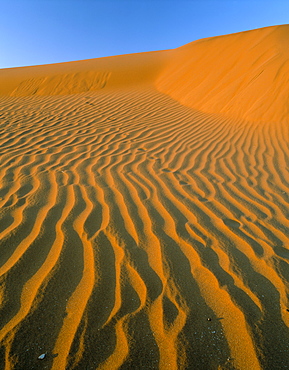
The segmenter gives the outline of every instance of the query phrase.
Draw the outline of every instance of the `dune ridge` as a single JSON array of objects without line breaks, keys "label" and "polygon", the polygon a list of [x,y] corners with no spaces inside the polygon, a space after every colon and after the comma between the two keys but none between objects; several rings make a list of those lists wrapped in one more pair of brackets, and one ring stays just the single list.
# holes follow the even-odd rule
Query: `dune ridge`
[{"label": "dune ridge", "polygon": [[283,25],[200,40],[174,50],[174,56],[156,80],[156,85],[159,91],[168,94],[181,103],[198,110],[209,113],[221,114],[233,118],[244,119],[257,122],[280,121],[288,122],[289,112],[288,108],[289,54],[289,25]]},{"label": "dune ridge", "polygon": [[[286,113],[282,108],[286,82],[266,80],[267,91],[284,91],[266,98],[275,108],[273,116],[267,108],[258,107],[252,117],[247,99],[240,108],[238,92],[228,112],[218,108],[221,100],[219,87],[214,74],[208,76],[203,92],[193,85],[195,74],[187,75],[197,48],[205,53],[233,47],[237,38],[246,55],[246,45],[257,45],[255,53],[243,68],[254,73],[260,58],[264,63],[265,41],[276,37],[280,48],[281,33],[286,41],[288,26],[279,26],[198,41],[175,50],[44,66],[0,71],[0,133],[1,162],[0,171],[0,367],[6,370],[39,369],[159,369],[163,370],[192,369],[285,369],[289,366],[288,337],[289,316],[288,289],[289,171],[288,150],[289,128]],[[201,110],[202,95],[212,83],[219,92]],[[232,100],[228,83],[222,89],[228,102]],[[182,73],[187,76],[181,89],[179,83]],[[195,73],[200,72],[193,62]]]}]

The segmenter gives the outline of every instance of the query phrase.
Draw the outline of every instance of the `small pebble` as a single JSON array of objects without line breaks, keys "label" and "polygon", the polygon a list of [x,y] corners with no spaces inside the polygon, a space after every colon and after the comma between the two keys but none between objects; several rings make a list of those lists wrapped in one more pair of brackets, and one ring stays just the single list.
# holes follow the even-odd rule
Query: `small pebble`
[{"label": "small pebble", "polygon": [[46,356],[46,353],[42,354],[38,357],[39,360],[43,360]]},{"label": "small pebble", "polygon": [[211,318],[207,318],[207,321],[211,321]]}]

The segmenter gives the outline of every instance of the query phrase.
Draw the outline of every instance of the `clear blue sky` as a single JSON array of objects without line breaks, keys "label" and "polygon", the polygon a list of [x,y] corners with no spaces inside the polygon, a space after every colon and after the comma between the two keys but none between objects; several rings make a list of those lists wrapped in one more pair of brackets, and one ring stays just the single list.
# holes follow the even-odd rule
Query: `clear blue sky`
[{"label": "clear blue sky", "polygon": [[174,48],[198,39],[273,25],[289,23],[289,0],[0,0],[0,68],[53,63],[94,58],[115,55]]}]

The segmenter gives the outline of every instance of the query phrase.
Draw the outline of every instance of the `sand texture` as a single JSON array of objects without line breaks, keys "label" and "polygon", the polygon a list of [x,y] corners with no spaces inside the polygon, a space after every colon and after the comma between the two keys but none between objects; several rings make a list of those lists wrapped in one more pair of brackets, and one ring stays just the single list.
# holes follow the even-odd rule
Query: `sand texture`
[{"label": "sand texture", "polygon": [[69,370],[159,369],[164,370],[264,370],[289,369],[289,305],[288,300],[289,264],[289,122],[288,118],[289,84],[289,26],[277,26],[230,35],[200,40],[174,50],[130,55],[51,65],[0,70],[0,370],[32,370],[36,369]]}]

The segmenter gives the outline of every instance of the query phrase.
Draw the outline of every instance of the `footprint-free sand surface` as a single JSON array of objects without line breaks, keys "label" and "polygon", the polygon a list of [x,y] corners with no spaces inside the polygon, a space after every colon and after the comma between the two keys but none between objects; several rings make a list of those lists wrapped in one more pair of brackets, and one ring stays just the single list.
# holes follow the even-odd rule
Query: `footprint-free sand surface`
[{"label": "footprint-free sand surface", "polygon": [[289,369],[289,305],[288,300],[289,264],[289,107],[289,26],[278,26],[197,41],[174,50],[138,54],[51,65],[0,70],[0,368],[4,370],[65,369],[95,369],[228,370]]}]

